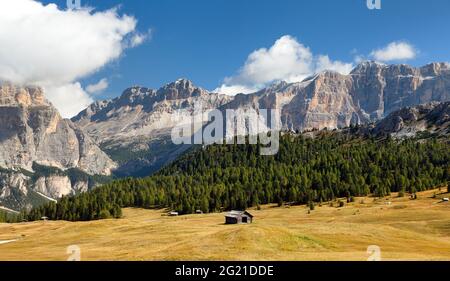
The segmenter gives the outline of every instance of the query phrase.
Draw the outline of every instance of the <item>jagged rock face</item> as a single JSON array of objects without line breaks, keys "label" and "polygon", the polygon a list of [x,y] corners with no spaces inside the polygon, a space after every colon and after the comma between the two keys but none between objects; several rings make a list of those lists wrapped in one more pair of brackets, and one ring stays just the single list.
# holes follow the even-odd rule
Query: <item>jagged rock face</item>
[{"label": "jagged rock face", "polygon": [[412,107],[407,107],[394,112],[389,115],[375,125],[372,131],[375,135],[384,134],[384,135],[388,134],[396,138],[409,137],[413,137],[422,132],[426,132],[438,135],[450,135],[450,102],[440,103],[435,102],[433,103],[425,104]]},{"label": "jagged rock face", "polygon": [[334,72],[325,72],[320,74],[307,84],[305,86],[286,107],[282,108],[282,114],[285,118],[285,122],[283,125],[286,129],[305,130],[315,128],[331,128],[344,127],[353,122],[361,123],[366,121],[366,117],[361,115],[358,107],[356,107],[349,93],[352,82],[351,78]]},{"label": "jagged rock face", "polygon": [[287,130],[305,130],[315,128],[330,128],[345,127],[352,123],[362,123],[368,121],[368,117],[361,113],[361,110],[355,105],[351,96],[349,93],[352,86],[352,81],[351,77],[332,72],[325,72],[307,79],[302,82],[289,84],[285,83],[280,83],[256,93],[248,95],[239,95],[231,102],[225,106],[226,108],[237,109],[241,108],[268,109],[279,109],[281,116],[282,127]]},{"label": "jagged rock face", "polygon": [[346,127],[353,124],[362,124],[378,120],[401,108],[435,101],[442,102],[450,100],[450,65],[443,63],[435,63],[419,68],[403,65],[385,65],[373,62],[366,62],[359,65],[348,75],[343,75],[328,71],[309,78],[302,82],[289,84],[281,83],[253,94],[247,95],[239,95],[226,107],[233,108],[248,107],[280,110],[284,129],[299,130],[321,129],[326,128],[332,129]]},{"label": "jagged rock face", "polygon": [[[174,146],[171,142],[170,137],[172,128],[191,119],[194,114],[195,105],[201,104],[204,112],[206,113],[229,102],[233,97],[211,93],[194,85],[189,80],[181,79],[156,90],[139,87],[133,87],[128,89],[118,98],[108,101],[96,102],[71,120],[78,125],[100,144],[103,149],[122,164],[118,171],[122,175],[133,175],[136,170],[147,167],[147,172],[158,168],[168,161],[175,158],[185,150]],[[133,154],[142,155],[145,150],[145,157],[141,156],[132,157]]]},{"label": "jagged rock face", "polygon": [[381,118],[394,111],[404,107],[436,101],[444,102],[450,100],[450,68],[448,64],[442,63],[434,63],[420,68],[416,68],[406,65],[392,65],[388,66],[375,63],[371,63],[367,62],[360,65],[351,73],[353,84],[351,95],[357,105],[373,119]]},{"label": "jagged rock face", "polygon": [[64,195],[87,190],[87,183],[80,181],[72,183],[67,176],[48,175],[34,180],[24,174],[23,169],[33,173],[33,163],[54,167],[64,170],[76,168],[90,175],[109,175],[116,165],[93,141],[87,134],[69,120],[63,119],[55,108],[45,99],[43,91],[39,88],[29,87],[19,87],[9,84],[2,84],[0,88],[0,205],[17,210],[47,201],[46,197],[57,199]]},{"label": "jagged rock face", "polygon": [[212,94],[203,89],[196,87],[188,80],[181,79],[163,87],[156,91],[147,88],[133,87],[128,89],[119,97],[113,100],[97,102],[93,104],[71,120],[84,129],[94,138],[100,143],[108,142],[112,139],[118,139],[122,140],[136,137],[153,138],[161,131],[165,131],[169,130],[187,118],[191,117],[193,112],[195,103],[201,103],[205,111],[214,109],[230,101],[232,98],[224,95]]},{"label": "jagged rock face", "polygon": [[15,173],[3,171],[0,171],[0,207],[5,207],[9,209],[15,210],[19,210],[23,207],[25,207],[28,203],[26,199],[30,191],[28,186],[29,178],[24,175],[20,173]]},{"label": "jagged rock face", "polygon": [[42,177],[37,180],[35,184],[34,190],[42,194],[51,198],[60,198],[67,195],[73,193],[72,186],[70,180],[67,176],[52,176],[50,177]]},{"label": "jagged rock face", "polygon": [[15,173],[17,174],[10,173],[0,172],[0,199],[5,199],[9,197],[14,195],[14,191],[16,191],[25,196],[28,194],[27,183],[27,177],[21,174]]},{"label": "jagged rock face", "polygon": [[53,199],[58,199],[64,196],[89,191],[89,181],[80,180],[73,183],[68,176],[54,175],[50,176],[43,176],[38,178],[32,185],[33,186],[32,191],[40,193],[40,194]]},{"label": "jagged rock face", "polygon": [[89,182],[84,180],[80,180],[72,182],[68,176],[54,175],[41,176],[34,180],[20,172],[14,171],[0,170],[0,207],[5,207],[9,209],[19,211],[24,208],[30,208],[37,205],[48,202],[50,200],[56,200],[63,196],[82,192],[86,192],[89,188]]},{"label": "jagged rock face", "polygon": [[17,169],[21,168],[32,171],[33,162],[43,165],[56,167],[61,169],[78,168],[89,174],[95,174],[108,175],[115,166],[108,156],[101,151],[90,138],[69,120],[63,119],[55,108],[47,102],[41,89],[37,88],[23,88],[10,85],[1,85],[0,91],[0,167],[12,169]]}]

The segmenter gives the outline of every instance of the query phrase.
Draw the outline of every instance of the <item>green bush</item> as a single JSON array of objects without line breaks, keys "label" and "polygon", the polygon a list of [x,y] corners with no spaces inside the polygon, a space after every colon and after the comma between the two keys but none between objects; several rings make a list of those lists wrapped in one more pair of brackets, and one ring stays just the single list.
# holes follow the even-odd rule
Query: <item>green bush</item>
[{"label": "green bush", "polygon": [[101,210],[98,217],[100,218],[98,219],[106,219],[111,218],[111,215],[109,211],[107,210]]}]

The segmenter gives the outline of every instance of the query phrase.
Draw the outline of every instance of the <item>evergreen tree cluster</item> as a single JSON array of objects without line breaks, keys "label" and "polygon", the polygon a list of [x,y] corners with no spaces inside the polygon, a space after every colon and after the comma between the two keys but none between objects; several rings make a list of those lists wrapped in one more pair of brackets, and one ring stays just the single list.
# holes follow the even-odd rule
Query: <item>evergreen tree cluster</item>
[{"label": "evergreen tree cluster", "polygon": [[23,218],[22,214],[12,214],[5,211],[0,210],[0,223],[14,223],[21,222]]},{"label": "evergreen tree cluster", "polygon": [[62,198],[58,203],[51,203],[34,209],[26,215],[28,220],[36,220],[46,216],[53,220],[79,221],[122,217],[121,208],[126,207],[157,208],[167,208],[187,215],[201,209],[204,213],[224,210],[239,209],[270,203],[308,204],[313,207],[315,202],[323,202],[343,197],[365,196],[371,194],[382,197],[394,192],[413,193],[444,185],[450,180],[450,145],[448,141],[427,140],[421,141],[412,139],[404,140],[361,138],[337,133],[325,132],[314,138],[288,135],[281,137],[279,154],[272,156],[260,156],[260,145],[212,145],[189,153],[151,177],[143,178],[129,178],[115,181],[96,188],[90,192]]}]

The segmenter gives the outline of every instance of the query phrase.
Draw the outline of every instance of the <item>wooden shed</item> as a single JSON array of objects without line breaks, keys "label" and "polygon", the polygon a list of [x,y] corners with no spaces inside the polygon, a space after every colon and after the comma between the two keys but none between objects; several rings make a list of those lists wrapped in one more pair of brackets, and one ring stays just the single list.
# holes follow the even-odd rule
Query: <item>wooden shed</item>
[{"label": "wooden shed", "polygon": [[253,215],[246,211],[232,211],[226,214],[225,217],[225,224],[248,224],[252,223],[253,219]]}]

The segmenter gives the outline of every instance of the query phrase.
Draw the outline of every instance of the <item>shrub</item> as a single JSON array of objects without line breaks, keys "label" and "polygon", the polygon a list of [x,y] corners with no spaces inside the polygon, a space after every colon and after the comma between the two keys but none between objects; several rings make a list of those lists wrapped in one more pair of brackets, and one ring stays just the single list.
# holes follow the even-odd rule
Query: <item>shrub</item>
[{"label": "shrub", "polygon": [[111,217],[111,215],[109,211],[107,210],[101,210],[99,214],[99,219],[107,219]]}]

